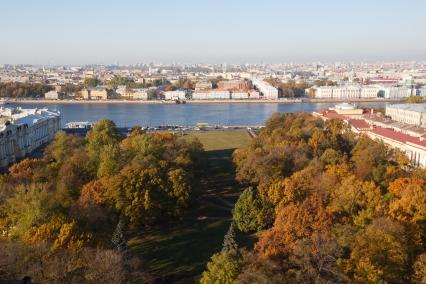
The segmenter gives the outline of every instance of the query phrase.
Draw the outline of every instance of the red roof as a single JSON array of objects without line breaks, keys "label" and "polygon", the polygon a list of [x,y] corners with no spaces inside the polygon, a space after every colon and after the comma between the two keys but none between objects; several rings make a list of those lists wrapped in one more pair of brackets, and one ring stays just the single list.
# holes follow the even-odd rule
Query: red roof
[{"label": "red roof", "polygon": [[385,128],[375,127],[371,132],[381,136],[384,137],[403,143],[411,142],[411,143],[425,147],[426,147],[426,140],[421,141],[420,138],[414,137],[400,132],[396,132],[390,129]]},{"label": "red roof", "polygon": [[361,119],[349,119],[348,122],[349,124],[357,129],[368,129],[372,127],[365,121],[366,120]]}]

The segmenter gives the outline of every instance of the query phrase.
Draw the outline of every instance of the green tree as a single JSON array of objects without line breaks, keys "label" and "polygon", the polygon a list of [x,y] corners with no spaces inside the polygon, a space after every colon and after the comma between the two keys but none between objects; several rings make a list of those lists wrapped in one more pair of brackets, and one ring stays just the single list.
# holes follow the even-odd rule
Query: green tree
[{"label": "green tree", "polygon": [[98,177],[102,177],[112,175],[118,172],[120,168],[120,161],[121,155],[120,150],[118,146],[118,144],[109,144],[102,147],[99,158],[99,166],[97,171],[97,175]]},{"label": "green tree", "polygon": [[19,186],[16,190],[16,194],[12,197],[8,199],[5,205],[6,224],[8,225],[5,228],[12,237],[21,237],[29,231],[34,226],[40,225],[47,220],[50,215],[54,213],[54,210],[51,197],[46,186],[34,184],[29,186]]},{"label": "green tree", "polygon": [[84,86],[87,87],[95,87],[101,84],[101,82],[97,77],[93,77],[91,78],[86,78],[84,81]]},{"label": "green tree", "polygon": [[101,150],[102,151],[104,146],[109,145],[113,145],[118,143],[120,137],[114,122],[108,119],[101,119],[96,123],[86,136],[87,142],[87,147],[90,161],[95,170],[99,167]]},{"label": "green tree", "polygon": [[232,212],[233,216],[233,220],[239,230],[243,232],[258,231],[264,227],[264,219],[265,219],[263,207],[261,201],[258,197],[252,187],[245,189],[238,199]]},{"label": "green tree", "polygon": [[207,271],[203,272],[200,282],[202,284],[228,284],[232,283],[238,276],[240,272],[241,268],[241,261],[238,255],[234,252],[220,252],[222,253],[217,253],[212,256],[210,261],[207,265]]}]

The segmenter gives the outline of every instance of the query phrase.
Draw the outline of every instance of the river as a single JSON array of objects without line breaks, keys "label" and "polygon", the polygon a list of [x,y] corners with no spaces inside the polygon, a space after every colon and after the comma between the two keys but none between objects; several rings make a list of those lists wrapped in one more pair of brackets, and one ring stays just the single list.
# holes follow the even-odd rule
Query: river
[{"label": "river", "polygon": [[[200,104],[184,104],[180,105],[170,104],[133,104],[129,103],[111,104],[105,103],[77,104],[61,103],[60,102],[47,104],[37,103],[14,103],[11,105],[20,106],[23,108],[46,107],[50,109],[60,111],[62,116],[62,126],[71,121],[96,121],[102,118],[108,118],[114,121],[119,127],[144,126],[175,125],[192,126],[199,122],[207,123],[211,125],[263,125],[267,118],[271,116],[274,112],[311,112],[335,106],[335,103],[295,103],[291,104],[269,103],[222,103]],[[370,102],[368,103],[358,103],[359,106],[366,107],[383,108],[386,104],[385,102]]]}]

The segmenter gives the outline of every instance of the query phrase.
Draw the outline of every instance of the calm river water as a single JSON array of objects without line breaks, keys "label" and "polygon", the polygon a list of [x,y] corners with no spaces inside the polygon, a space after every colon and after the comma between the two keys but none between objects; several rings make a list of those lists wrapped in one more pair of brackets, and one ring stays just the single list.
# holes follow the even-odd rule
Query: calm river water
[{"label": "calm river water", "polygon": [[[334,103],[301,103],[289,104],[267,103],[239,103],[195,104],[176,105],[174,104],[138,104],[126,103],[114,104],[106,103],[72,104],[60,103],[38,104],[19,103],[18,105],[24,108],[43,107],[47,107],[53,110],[59,110],[62,115],[62,126],[71,121],[94,121],[104,118],[108,118],[112,120],[120,127],[129,127],[137,125],[143,126],[176,125],[192,126],[199,122],[209,123],[211,125],[263,125],[267,118],[275,112],[310,112],[334,106]],[[358,106],[380,108],[385,106],[386,102],[376,102],[372,103],[359,103]]]}]

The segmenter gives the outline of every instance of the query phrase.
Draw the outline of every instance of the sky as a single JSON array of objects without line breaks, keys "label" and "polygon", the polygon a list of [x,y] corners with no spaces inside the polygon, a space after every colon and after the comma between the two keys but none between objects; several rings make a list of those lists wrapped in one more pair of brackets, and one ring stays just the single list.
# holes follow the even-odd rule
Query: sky
[{"label": "sky", "polygon": [[426,61],[426,0],[211,0],[70,0],[66,1],[48,0],[0,0],[0,64],[76,65],[87,64],[134,64],[143,62],[172,63],[289,63],[332,62]]}]

